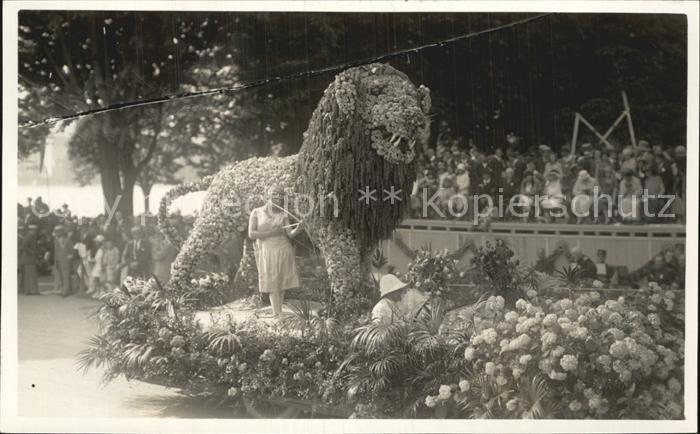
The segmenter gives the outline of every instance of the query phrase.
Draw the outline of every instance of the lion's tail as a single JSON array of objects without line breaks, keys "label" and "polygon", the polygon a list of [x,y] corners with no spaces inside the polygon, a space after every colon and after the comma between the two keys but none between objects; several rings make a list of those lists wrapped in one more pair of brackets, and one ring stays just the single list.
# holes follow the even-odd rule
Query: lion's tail
[{"label": "lion's tail", "polygon": [[180,233],[177,228],[170,223],[169,214],[169,208],[173,200],[187,194],[207,189],[210,185],[215,175],[211,175],[196,181],[179,185],[169,190],[161,200],[158,212],[158,224],[165,237],[179,249],[182,245],[184,241],[185,235]]}]

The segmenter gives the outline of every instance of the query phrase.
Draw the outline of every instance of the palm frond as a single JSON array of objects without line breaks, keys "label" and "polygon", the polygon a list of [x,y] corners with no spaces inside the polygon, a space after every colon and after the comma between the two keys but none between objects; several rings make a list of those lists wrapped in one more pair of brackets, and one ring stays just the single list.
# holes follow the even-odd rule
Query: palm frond
[{"label": "palm frond", "polygon": [[125,346],[125,350],[122,357],[122,362],[127,370],[134,372],[142,371],[146,363],[150,360],[150,356],[153,351],[153,346],[149,344],[140,344],[130,343]]},{"label": "palm frond", "polygon": [[77,369],[82,371],[84,374],[92,368],[98,368],[106,363],[108,359],[108,349],[110,345],[109,341],[101,336],[97,335],[89,338],[87,343],[88,347],[77,354],[76,365]]},{"label": "palm frond", "polygon": [[303,333],[307,330],[311,328],[312,324],[311,324],[314,314],[309,300],[301,300],[294,303],[285,303],[291,313],[282,318],[282,324],[287,328],[300,331]]},{"label": "palm frond", "polygon": [[356,333],[351,343],[351,349],[355,351],[362,351],[368,354],[373,354],[379,351],[390,348],[406,340],[407,334],[407,328],[405,323],[399,321],[390,323],[382,322],[372,322],[356,329]]},{"label": "palm frond", "polygon": [[226,330],[214,330],[205,333],[205,338],[208,342],[207,348],[211,351],[223,356],[232,354],[237,349],[241,347],[241,343],[240,339],[236,334]]},{"label": "palm frond", "polygon": [[524,417],[530,419],[535,419],[550,418],[554,416],[556,408],[555,403],[548,399],[550,395],[549,387],[545,379],[542,376],[538,375],[531,379],[526,377],[521,379],[518,385],[518,390],[521,400],[525,407]]},{"label": "palm frond", "polygon": [[581,270],[579,267],[575,267],[571,265],[565,265],[559,270],[555,270],[554,275],[559,281],[565,285],[570,286],[577,286],[581,279]]},{"label": "palm frond", "polygon": [[391,377],[399,372],[403,366],[405,359],[404,355],[397,352],[396,353],[392,353],[380,358],[369,365],[369,370],[375,378],[379,379]]}]

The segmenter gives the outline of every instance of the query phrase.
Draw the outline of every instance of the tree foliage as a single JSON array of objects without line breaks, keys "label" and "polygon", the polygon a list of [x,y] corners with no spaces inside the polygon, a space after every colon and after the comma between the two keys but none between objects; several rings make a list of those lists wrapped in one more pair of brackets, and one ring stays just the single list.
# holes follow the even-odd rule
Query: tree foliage
[{"label": "tree foliage", "polygon": [[[268,80],[272,82],[242,90],[168,102],[160,108],[153,106],[125,109],[83,118],[70,148],[80,176],[99,173],[107,199],[125,193],[144,177],[155,182],[170,182],[174,166],[185,163],[207,175],[236,159],[267,154],[271,144],[284,143],[289,154],[299,148],[313,108],[337,70],[277,82],[275,78],[352,62],[506,24],[524,18],[529,14],[248,13],[21,11],[19,22],[19,122],[36,121],[126,102]],[[578,111],[604,132],[622,110],[620,91],[627,91],[638,137],[670,146],[685,143],[687,40],[687,21],[683,15],[616,14],[557,14],[529,23],[391,58],[388,62],[432,90],[434,122],[463,144],[471,141],[482,149],[503,146],[509,131],[521,136],[521,147],[545,143],[557,149],[570,139],[574,112]],[[20,129],[20,158],[40,148],[49,128]],[[611,137],[622,145],[630,141],[624,128]]]}]

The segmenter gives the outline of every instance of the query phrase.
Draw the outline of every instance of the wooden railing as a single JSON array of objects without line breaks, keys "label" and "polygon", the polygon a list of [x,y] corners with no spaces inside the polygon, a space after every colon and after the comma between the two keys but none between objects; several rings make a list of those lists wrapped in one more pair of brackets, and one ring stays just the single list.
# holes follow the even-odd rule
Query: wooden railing
[{"label": "wooden railing", "polygon": [[395,239],[384,244],[384,253],[392,264],[400,271],[404,271],[410,258],[405,248],[414,249],[429,247],[435,250],[446,249],[453,251],[471,242],[476,246],[497,239],[504,239],[510,244],[522,262],[531,264],[535,262],[538,249],[543,248],[548,256],[563,242],[570,247],[579,246],[587,256],[594,258],[598,249],[606,250],[609,264],[628,267],[630,271],[638,268],[649,261],[666,247],[670,247],[678,243],[685,243],[686,230],[685,225],[677,224],[624,225],[560,224],[508,222],[492,222],[488,227],[474,226],[471,222],[451,220],[409,219],[402,221],[395,232]]}]

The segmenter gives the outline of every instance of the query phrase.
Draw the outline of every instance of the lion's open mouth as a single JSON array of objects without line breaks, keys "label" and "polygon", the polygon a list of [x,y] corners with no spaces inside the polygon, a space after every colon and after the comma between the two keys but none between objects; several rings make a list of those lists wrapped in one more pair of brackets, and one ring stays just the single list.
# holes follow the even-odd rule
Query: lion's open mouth
[{"label": "lion's open mouth", "polygon": [[400,152],[404,153],[408,153],[412,149],[413,149],[416,143],[416,140],[410,140],[402,136],[395,134],[393,134],[389,140],[390,145],[395,148],[398,148]]},{"label": "lion's open mouth", "polygon": [[379,128],[375,130],[381,138],[380,140],[386,143],[387,147],[403,154],[407,154],[415,147],[416,143],[415,139],[411,140],[401,135],[394,133],[392,133],[383,128]]}]

